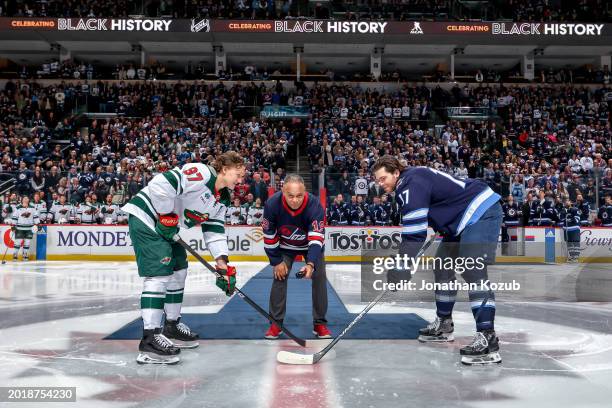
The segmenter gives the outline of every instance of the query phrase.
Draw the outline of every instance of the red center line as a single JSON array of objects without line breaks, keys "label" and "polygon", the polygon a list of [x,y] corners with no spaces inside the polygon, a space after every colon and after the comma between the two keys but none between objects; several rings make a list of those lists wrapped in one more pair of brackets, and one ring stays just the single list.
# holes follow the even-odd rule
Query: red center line
[{"label": "red center line", "polygon": [[[325,379],[326,377],[326,364],[302,365],[289,365],[276,363],[272,392],[272,401],[269,408],[326,408],[330,406]],[[309,353],[320,351],[318,346],[302,348],[287,341],[283,341],[278,344],[276,351],[284,350],[287,351],[303,351]]]}]

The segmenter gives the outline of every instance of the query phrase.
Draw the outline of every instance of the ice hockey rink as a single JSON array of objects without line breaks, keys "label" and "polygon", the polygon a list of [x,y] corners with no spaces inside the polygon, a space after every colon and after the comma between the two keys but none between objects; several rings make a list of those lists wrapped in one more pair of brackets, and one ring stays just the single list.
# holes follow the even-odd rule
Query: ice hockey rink
[{"label": "ice hockey rink", "polygon": [[[141,284],[133,262],[100,262],[36,261],[27,263],[9,263],[0,267],[0,331],[0,381],[3,386],[76,386],[77,402],[61,406],[98,407],[415,407],[437,406],[452,407],[609,407],[612,390],[612,304],[600,301],[610,279],[611,264],[591,264],[588,270],[598,278],[576,290],[584,265],[496,265],[490,268],[491,274],[506,273],[543,279],[554,293],[575,292],[577,301],[560,301],[552,296],[548,301],[498,300],[496,328],[501,341],[502,365],[482,367],[462,366],[459,360],[459,348],[471,340],[474,322],[467,302],[458,303],[454,314],[456,342],[427,346],[414,339],[372,340],[342,340],[335,348],[335,353],[312,366],[289,366],[276,363],[277,351],[298,349],[290,340],[226,339],[202,340],[199,349],[182,351],[179,366],[140,366],[135,363],[138,340],[109,340],[104,338],[138,319]],[[217,314],[228,300],[214,285],[214,276],[192,261],[185,291],[184,315]],[[360,303],[359,266],[349,264],[329,264],[327,278],[349,313],[358,313],[366,303]],[[399,325],[402,315],[413,314],[427,321],[435,316],[432,302],[406,302],[394,294],[392,301],[376,306],[362,321],[385,314],[396,316]],[[241,287],[267,265],[262,262],[237,262]],[[310,352],[318,351],[326,341],[308,341]],[[251,319],[259,325],[267,323],[253,311]],[[22,403],[17,406],[48,406],[43,403]]]}]

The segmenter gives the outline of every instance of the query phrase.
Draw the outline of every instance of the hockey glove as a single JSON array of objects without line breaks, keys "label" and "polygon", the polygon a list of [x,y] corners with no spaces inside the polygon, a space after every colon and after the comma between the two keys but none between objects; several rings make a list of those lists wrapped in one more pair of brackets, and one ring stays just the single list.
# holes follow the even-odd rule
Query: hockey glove
[{"label": "hockey glove", "polygon": [[[227,296],[231,296],[235,290],[236,282],[236,268],[227,264],[227,270],[217,267],[216,271],[223,276],[216,279],[216,286],[223,290]],[[228,281],[223,277],[228,276]]]},{"label": "hockey glove", "polygon": [[157,232],[165,239],[173,243],[173,236],[179,232],[179,226],[178,228],[179,219],[176,214],[170,213],[171,214],[160,215],[155,227],[156,232]]}]

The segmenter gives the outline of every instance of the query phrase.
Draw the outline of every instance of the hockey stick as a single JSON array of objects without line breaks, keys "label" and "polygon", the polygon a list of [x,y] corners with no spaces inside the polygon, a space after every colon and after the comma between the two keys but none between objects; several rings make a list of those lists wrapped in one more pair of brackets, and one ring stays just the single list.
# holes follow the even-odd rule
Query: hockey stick
[{"label": "hockey stick", "polygon": [[[280,351],[277,355],[277,361],[284,364],[301,365],[310,365],[315,364],[333,348],[352,328],[356,324],[365,316],[367,312],[371,309],[388,293],[389,289],[385,289],[360,312],[344,329],[341,333],[328,344],[325,348],[318,352],[313,354],[304,354],[285,351]],[[421,248],[415,257],[416,258],[423,256],[425,252],[435,240],[436,234],[434,234]]]},{"label": "hockey stick", "polygon": [[[273,322],[290,338],[302,347],[306,347],[306,341],[296,336],[282,325],[283,324],[276,320],[269,314],[245,294],[236,286],[235,289],[239,296],[263,316],[266,317],[269,321]],[[174,241],[179,244],[199,261],[211,272],[218,278],[224,278],[221,274],[192,248],[177,234],[173,238]]]}]

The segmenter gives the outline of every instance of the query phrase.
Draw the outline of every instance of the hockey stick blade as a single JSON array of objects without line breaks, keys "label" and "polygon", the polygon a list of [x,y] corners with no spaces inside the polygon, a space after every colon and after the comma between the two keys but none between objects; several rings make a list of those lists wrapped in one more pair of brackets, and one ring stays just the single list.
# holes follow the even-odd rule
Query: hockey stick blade
[{"label": "hockey stick blade", "polygon": [[277,361],[284,364],[299,365],[311,365],[317,363],[318,359],[315,362],[315,355],[319,353],[313,354],[304,354],[285,351],[280,351],[277,355]]},{"label": "hockey stick blade", "polygon": [[335,351],[330,349],[326,347],[322,350],[313,354],[309,354],[302,352],[297,352],[281,351],[277,353],[277,360],[279,363],[291,365],[311,365],[315,364],[325,356],[327,360],[335,358]]}]

